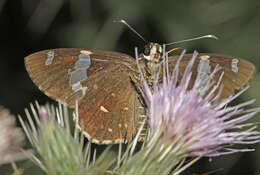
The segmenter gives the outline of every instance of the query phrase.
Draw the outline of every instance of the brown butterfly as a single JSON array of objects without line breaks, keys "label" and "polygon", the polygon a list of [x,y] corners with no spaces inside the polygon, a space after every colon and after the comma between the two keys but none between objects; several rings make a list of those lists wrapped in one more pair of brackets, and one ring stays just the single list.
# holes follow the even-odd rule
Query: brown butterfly
[{"label": "brown butterfly", "polygon": [[[68,106],[75,110],[75,101],[78,100],[79,126],[88,139],[94,143],[101,144],[117,143],[131,140],[135,136],[143,121],[146,119],[144,106],[141,97],[136,88],[136,79],[139,75],[139,71],[136,63],[136,59],[128,55],[121,53],[108,51],[87,49],[83,48],[63,48],[46,50],[34,53],[25,58],[25,66],[33,82],[48,96]],[[221,66],[224,72],[224,76],[222,80],[224,87],[220,98],[224,98],[230,95],[246,86],[252,78],[255,72],[255,67],[252,63],[240,58],[230,56],[215,54],[202,53],[198,56],[192,69],[193,75],[193,81],[198,74],[203,73],[208,75],[213,71],[217,64]],[[139,63],[141,68],[144,73],[146,80],[152,81],[154,74],[151,64],[159,65],[162,58],[163,47],[156,43],[148,43],[145,47],[144,52],[140,57]],[[183,73],[193,54],[185,54],[179,66],[180,76],[177,78],[181,79]],[[176,63],[179,55],[169,56],[169,70],[172,70]],[[217,81],[222,71],[219,71],[214,78]],[[145,135],[145,128],[142,134],[141,140]]]},{"label": "brown butterfly", "polygon": [[[138,77],[139,73],[135,58],[122,53],[106,51],[75,48],[65,48],[63,49],[54,49],[41,51],[30,55],[25,58],[25,66],[31,78],[38,87],[48,96],[74,109],[75,107],[75,100],[78,100],[79,106],[79,123],[84,129],[85,135],[93,142],[101,144],[110,143],[117,143],[123,140],[129,141],[135,135],[141,123],[145,118],[145,112],[139,95],[132,80],[132,77]],[[255,66],[251,63],[243,59],[235,57],[223,55],[203,53],[198,56],[192,69],[194,76],[198,75],[198,67],[203,61],[208,63],[212,71],[218,63],[223,69],[224,73],[223,81],[224,87],[221,96],[223,98],[228,96],[246,86],[252,78],[255,72]],[[150,54],[144,56],[140,64],[149,78],[149,64],[162,49],[160,45],[150,42],[148,52]],[[182,74],[192,55],[193,54],[185,54],[180,66],[180,74]],[[169,57],[169,65],[170,69],[174,66],[179,56],[175,55]],[[216,80],[220,75],[220,71],[216,75]],[[153,54],[150,52],[156,50]]]}]

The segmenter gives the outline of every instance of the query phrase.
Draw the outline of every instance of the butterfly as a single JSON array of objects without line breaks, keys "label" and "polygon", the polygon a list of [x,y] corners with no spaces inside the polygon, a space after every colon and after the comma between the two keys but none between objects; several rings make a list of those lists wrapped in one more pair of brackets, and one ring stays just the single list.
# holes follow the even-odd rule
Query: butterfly
[{"label": "butterfly", "polygon": [[[78,126],[90,141],[99,144],[108,144],[126,142],[132,139],[135,135],[143,122],[146,120],[145,109],[141,96],[137,89],[134,79],[140,75],[135,58],[123,53],[109,51],[80,48],[61,48],[40,51],[32,54],[25,58],[25,66],[33,82],[48,96],[57,101],[67,105],[70,108],[75,109],[75,101],[78,101],[78,111],[79,117]],[[218,54],[200,53],[191,70],[193,74],[192,80],[194,81],[197,75],[202,72],[209,74],[213,71],[216,66],[219,65],[225,73],[222,80],[224,87],[221,94],[221,98],[227,97],[246,86],[255,74],[255,65],[246,60],[241,58]],[[161,45],[156,43],[148,43],[145,47],[144,52],[140,57],[139,62],[146,79],[151,80],[154,73],[152,72],[151,63],[159,64],[163,50]],[[185,54],[179,66],[179,79],[180,79],[193,54]],[[173,69],[180,55],[173,55],[168,57],[169,70]],[[214,78],[216,81],[220,77],[221,71],[219,71]],[[141,138],[145,137],[146,130],[144,128]]]}]

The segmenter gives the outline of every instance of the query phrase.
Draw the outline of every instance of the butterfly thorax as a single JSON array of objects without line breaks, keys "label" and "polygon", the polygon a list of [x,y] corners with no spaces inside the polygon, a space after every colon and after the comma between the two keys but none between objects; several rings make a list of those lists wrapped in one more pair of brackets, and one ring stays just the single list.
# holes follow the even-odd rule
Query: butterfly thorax
[{"label": "butterfly thorax", "polygon": [[148,83],[151,87],[153,83],[156,75],[160,69],[160,67],[162,60],[162,50],[163,50],[161,45],[157,43],[147,43],[149,44],[145,45],[144,51],[139,57],[139,64],[142,72],[147,83]]}]

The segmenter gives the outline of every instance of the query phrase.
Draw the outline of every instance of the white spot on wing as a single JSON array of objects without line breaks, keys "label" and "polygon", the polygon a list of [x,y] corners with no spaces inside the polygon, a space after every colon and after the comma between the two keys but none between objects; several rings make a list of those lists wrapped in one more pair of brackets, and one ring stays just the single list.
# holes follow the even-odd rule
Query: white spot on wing
[{"label": "white spot on wing", "polygon": [[68,74],[70,74],[70,80],[69,82],[71,86],[73,91],[75,92],[79,90],[83,90],[82,91],[83,96],[85,96],[87,88],[82,86],[81,81],[86,79],[87,77],[87,69],[90,67],[91,63],[91,59],[89,55],[93,53],[92,52],[84,50],[82,50],[79,55],[78,58],[79,59],[75,62],[74,69],[75,69],[74,71],[68,70]]},{"label": "white spot on wing", "polygon": [[82,86],[80,82],[78,82],[72,85],[72,89],[75,93],[76,92],[80,90],[82,90],[82,93],[84,97],[86,93],[87,87],[82,87]]},{"label": "white spot on wing", "polygon": [[94,84],[93,87],[96,91],[98,88],[97,84]]},{"label": "white spot on wing", "polygon": [[50,65],[52,62],[54,58],[54,51],[49,51],[47,54],[47,59],[45,63],[45,65]]},{"label": "white spot on wing", "polygon": [[77,91],[82,88],[82,84],[81,86],[80,82],[76,82],[75,84],[72,84],[72,89],[73,91]]},{"label": "white spot on wing", "polygon": [[237,59],[232,59],[231,68],[233,72],[237,73],[238,71],[238,64],[239,60]]},{"label": "white spot on wing", "polygon": [[89,55],[80,54],[78,57],[78,61],[76,62],[74,67],[75,69],[80,68],[84,68],[82,69],[87,68],[91,65],[91,60]]},{"label": "white spot on wing", "polygon": [[94,53],[93,52],[85,50],[81,50],[80,53],[85,55],[89,55]]},{"label": "white spot on wing", "polygon": [[77,69],[79,70],[76,70],[71,73],[70,80],[70,84],[71,86],[76,83],[80,82],[80,81],[85,79],[87,76],[86,70],[82,69]]},{"label": "white spot on wing", "polygon": [[207,60],[211,57],[208,55],[203,55],[199,57],[201,60]]},{"label": "white spot on wing", "polygon": [[108,112],[109,112],[104,106],[100,106],[100,110],[107,113]]},{"label": "white spot on wing", "polygon": [[210,84],[210,75],[211,71],[210,60],[209,61],[210,56],[208,55],[203,55],[199,57],[200,59],[200,61],[197,69],[199,81],[200,81],[199,91],[202,93],[207,89],[209,84]]}]

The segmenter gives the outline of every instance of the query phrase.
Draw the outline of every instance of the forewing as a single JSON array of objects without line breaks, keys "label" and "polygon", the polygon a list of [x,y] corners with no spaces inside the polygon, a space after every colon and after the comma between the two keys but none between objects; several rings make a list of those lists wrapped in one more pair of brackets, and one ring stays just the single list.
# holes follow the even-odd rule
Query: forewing
[{"label": "forewing", "polygon": [[[218,71],[214,77],[214,81],[217,82],[222,72],[224,71],[224,75],[222,81],[224,87],[221,93],[220,99],[223,99],[235,93],[236,90],[240,90],[249,84],[250,80],[252,79],[254,75],[256,70],[254,64],[246,60],[241,58],[218,54],[200,53],[196,59],[194,64],[192,68],[192,79],[191,84],[193,84],[198,74],[198,66],[202,58],[202,57],[207,58],[208,58],[210,66],[211,71],[211,73],[218,64],[222,68]],[[181,62],[179,67],[180,75],[178,78],[180,81],[185,69],[189,62],[192,57],[193,54],[185,54]],[[179,57],[179,55],[169,56],[169,64],[170,70],[172,70],[176,63]]]},{"label": "forewing", "polygon": [[[64,104],[67,104],[69,107],[74,108],[75,99],[79,98],[84,90],[84,86],[82,86],[81,90],[76,90],[80,88],[75,82],[79,82],[83,80],[87,80],[92,76],[96,77],[101,75],[105,73],[104,69],[105,70],[117,64],[119,64],[127,66],[131,66],[134,62],[133,58],[127,55],[115,52],[104,51],[83,49],[79,48],[67,48],[63,49],[54,49],[41,51],[30,55],[25,58],[25,65],[28,72],[31,78],[36,85],[48,96]],[[84,62],[79,62],[79,57],[81,54],[83,58],[89,55],[89,60],[85,61],[85,63],[90,60],[90,63],[84,67]],[[52,59],[50,62],[50,57]],[[76,84],[74,87],[73,84]]]},{"label": "forewing", "polygon": [[137,71],[135,59],[127,55],[115,52],[81,49],[52,49],[35,53],[26,57],[25,62],[26,68],[31,78],[38,87],[48,96],[62,103],[67,104],[70,108],[75,108],[75,102],[77,99],[79,106],[79,126],[83,131],[87,137],[96,143],[116,143],[122,141],[127,141],[133,137],[139,127],[140,120],[144,119],[143,113],[144,109],[141,106],[141,101],[133,83],[132,83],[129,75],[136,76]]}]

